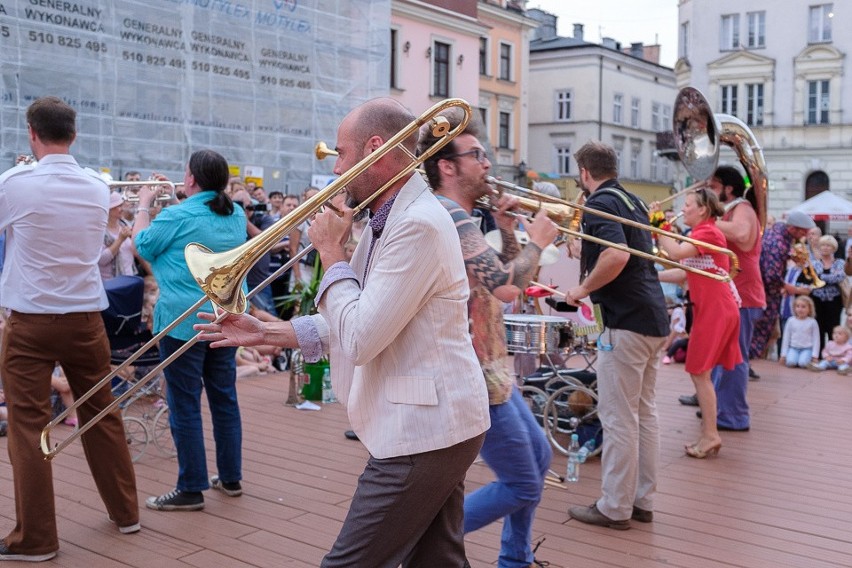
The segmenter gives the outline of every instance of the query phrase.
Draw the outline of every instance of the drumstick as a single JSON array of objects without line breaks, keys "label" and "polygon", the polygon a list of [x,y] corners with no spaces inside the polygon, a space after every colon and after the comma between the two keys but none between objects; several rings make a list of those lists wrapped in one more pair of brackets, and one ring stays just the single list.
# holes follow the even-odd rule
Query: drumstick
[{"label": "drumstick", "polygon": [[535,281],[530,281],[528,285],[539,287],[553,294],[558,295],[562,297],[567,297],[566,294],[551,287],[547,286]]}]

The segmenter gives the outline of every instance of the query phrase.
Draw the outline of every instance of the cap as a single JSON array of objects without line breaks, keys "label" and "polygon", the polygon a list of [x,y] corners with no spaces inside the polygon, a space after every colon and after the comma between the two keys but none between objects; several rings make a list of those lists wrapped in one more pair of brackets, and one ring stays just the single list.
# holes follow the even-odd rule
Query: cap
[{"label": "cap", "polygon": [[787,216],[786,224],[793,227],[804,229],[810,229],[816,226],[812,218],[804,212],[795,210],[789,212]]},{"label": "cap", "polygon": [[110,193],[109,200],[109,210],[119,206],[123,204],[123,199],[120,193],[114,191]]}]

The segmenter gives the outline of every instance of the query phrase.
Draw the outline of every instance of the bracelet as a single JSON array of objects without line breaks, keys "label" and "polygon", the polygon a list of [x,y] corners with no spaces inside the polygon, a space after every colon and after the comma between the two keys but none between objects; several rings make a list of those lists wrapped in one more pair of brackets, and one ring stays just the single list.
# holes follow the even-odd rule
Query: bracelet
[{"label": "bracelet", "polygon": [[138,213],[140,212],[144,212],[149,214],[150,216],[150,209],[148,208],[137,208],[136,212]]}]

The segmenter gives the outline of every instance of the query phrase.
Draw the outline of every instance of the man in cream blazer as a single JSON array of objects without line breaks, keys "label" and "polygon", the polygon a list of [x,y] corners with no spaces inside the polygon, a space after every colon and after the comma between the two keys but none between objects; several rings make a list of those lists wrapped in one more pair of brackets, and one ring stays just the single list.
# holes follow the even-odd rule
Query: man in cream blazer
[{"label": "man in cream blazer", "polygon": [[[214,346],[266,344],[298,345],[309,362],[330,353],[333,388],[347,409],[351,424],[371,455],[359,482],[344,525],[332,550],[323,560],[322,567],[462,567],[465,563],[463,539],[463,482],[466,471],[476,457],[489,424],[488,398],[482,372],[472,346],[467,323],[468,283],[458,235],[451,219],[419,175],[412,173],[391,185],[369,205],[373,215],[350,263],[345,262],[343,247],[351,231],[352,209],[345,208],[342,218],[329,211],[318,213],[308,233],[327,270],[316,298],[320,314],[284,322],[262,323],[247,315],[231,316],[220,324],[198,325]],[[366,102],[349,113],[338,128],[336,174],[342,174],[415,119],[396,100],[384,98]],[[388,153],[345,188],[350,204],[363,202],[409,162],[405,153],[397,149]],[[415,134],[404,144],[413,154],[417,140]]]}]

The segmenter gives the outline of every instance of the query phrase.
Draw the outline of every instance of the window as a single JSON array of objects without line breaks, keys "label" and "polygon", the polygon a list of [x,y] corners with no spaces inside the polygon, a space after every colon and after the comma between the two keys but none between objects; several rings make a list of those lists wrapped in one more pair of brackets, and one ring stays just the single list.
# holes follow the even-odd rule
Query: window
[{"label": "window", "polygon": [[433,48],[433,95],[437,97],[449,97],[450,59],[450,44],[435,41]]},{"label": "window", "polygon": [[630,178],[635,179],[639,179],[641,175],[641,168],[640,164],[641,154],[641,142],[632,142],[631,145],[630,168]]},{"label": "window", "polygon": [[655,132],[659,132],[663,130],[662,123],[662,107],[661,103],[653,102],[652,105],[652,130]]},{"label": "window", "polygon": [[658,179],[658,163],[661,158],[656,152],[652,152],[650,158],[650,178],[652,181]]},{"label": "window", "polygon": [[623,120],[622,116],[623,98],[623,94],[615,94],[613,104],[613,122],[616,124],[622,124]]},{"label": "window", "polygon": [[488,109],[485,107],[480,107],[479,110],[481,122],[481,123],[487,130],[488,120]]},{"label": "window", "polygon": [[394,29],[391,29],[390,44],[391,51],[390,56],[390,88],[399,88],[398,70],[399,62],[398,37],[398,30]]},{"label": "window", "polygon": [[500,66],[499,79],[509,81],[511,80],[512,54],[512,46],[501,42],[500,49]]},{"label": "window", "polygon": [[623,162],[624,140],[626,140],[622,137],[613,137],[613,148],[616,154],[617,160],[617,168],[619,177],[622,177],[624,173],[624,160]]},{"label": "window", "polygon": [[661,119],[662,121],[661,130],[668,130],[672,128],[672,109],[671,105],[662,105]]},{"label": "window", "polygon": [[631,101],[631,128],[640,128],[640,99],[637,97],[633,97]]},{"label": "window", "polygon": [[832,38],[831,27],[831,19],[834,17],[832,4],[822,4],[824,5],[811,6],[809,16],[809,42],[813,43],[826,42],[830,42]]},{"label": "window", "polygon": [[511,115],[507,112],[499,112],[499,147],[506,149],[510,148],[510,135]]},{"label": "window", "polygon": [[807,124],[829,124],[829,80],[820,80],[818,81],[808,81],[807,116]]},{"label": "window", "polygon": [[488,39],[485,37],[480,37],[479,44],[479,74],[483,76],[488,75],[487,55],[488,51]]},{"label": "window", "polygon": [[737,85],[723,85],[721,88],[721,108],[720,112],[736,116],[737,110]]},{"label": "window", "polygon": [[680,37],[679,56],[682,58],[689,58],[689,22],[683,22],[680,27]]},{"label": "window", "polygon": [[747,47],[752,48],[760,48],[765,47],[765,18],[766,14],[763,10],[759,12],[755,12],[747,13],[748,30]]},{"label": "window", "polygon": [[555,120],[559,122],[567,121],[571,120],[571,111],[572,95],[571,91],[556,91],[556,99]]},{"label": "window", "polygon": [[570,165],[571,161],[571,151],[570,146],[556,146],[557,173],[564,176],[570,175],[571,171]]},{"label": "window", "polygon": [[746,123],[750,126],[758,126],[763,125],[764,84],[746,84],[747,94],[747,108]]},{"label": "window", "polygon": [[739,14],[734,14],[730,15],[724,15],[721,17],[720,50],[728,50],[737,49],[740,47],[739,30]]}]

